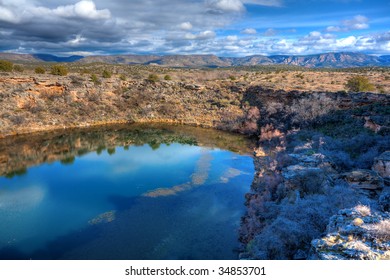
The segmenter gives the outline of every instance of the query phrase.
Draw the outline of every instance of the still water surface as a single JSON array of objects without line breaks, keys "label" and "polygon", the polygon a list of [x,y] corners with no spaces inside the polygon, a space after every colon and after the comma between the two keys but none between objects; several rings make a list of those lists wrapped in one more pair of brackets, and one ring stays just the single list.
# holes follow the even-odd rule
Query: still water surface
[{"label": "still water surface", "polygon": [[244,196],[249,189],[253,176],[253,161],[250,155],[250,141],[240,136],[205,129],[151,125],[141,125],[94,130],[85,130],[4,140],[0,144],[0,258],[7,259],[237,259],[237,230],[244,211]]}]

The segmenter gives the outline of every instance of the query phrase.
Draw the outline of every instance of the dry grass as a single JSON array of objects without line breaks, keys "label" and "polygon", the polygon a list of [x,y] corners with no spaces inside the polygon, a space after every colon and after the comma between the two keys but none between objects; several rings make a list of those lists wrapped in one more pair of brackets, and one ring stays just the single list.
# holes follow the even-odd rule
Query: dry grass
[{"label": "dry grass", "polygon": [[[286,91],[296,90],[315,91],[321,91],[334,92],[346,90],[345,83],[346,85],[347,80],[356,75],[355,73],[343,72],[328,72],[310,71],[305,72],[296,71],[282,72],[281,73],[275,72],[271,74],[259,74],[254,77],[253,75],[249,75],[249,79],[253,85],[261,85],[277,89],[282,89]],[[390,79],[386,79],[386,77],[382,72],[376,71],[363,73],[361,75],[367,76],[369,80],[375,87],[373,92],[390,94]]]},{"label": "dry grass", "polygon": [[369,230],[372,235],[381,240],[390,240],[390,219],[386,219],[372,226],[371,227]]},{"label": "dry grass", "polygon": [[358,212],[363,216],[369,216],[371,215],[371,211],[370,207],[365,205],[360,204],[358,205],[354,208],[357,212]]}]

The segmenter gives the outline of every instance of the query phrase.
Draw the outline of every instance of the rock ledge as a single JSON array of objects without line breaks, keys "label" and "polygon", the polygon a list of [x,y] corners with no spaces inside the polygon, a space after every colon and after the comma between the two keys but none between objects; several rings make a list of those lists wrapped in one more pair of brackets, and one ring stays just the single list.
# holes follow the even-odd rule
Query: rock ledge
[{"label": "rock ledge", "polygon": [[360,205],[350,209],[340,210],[338,214],[331,217],[327,230],[327,235],[320,239],[316,239],[312,241],[311,259],[334,260],[345,260],[349,259],[360,260],[390,260],[390,215],[387,213],[371,213],[370,207]]}]

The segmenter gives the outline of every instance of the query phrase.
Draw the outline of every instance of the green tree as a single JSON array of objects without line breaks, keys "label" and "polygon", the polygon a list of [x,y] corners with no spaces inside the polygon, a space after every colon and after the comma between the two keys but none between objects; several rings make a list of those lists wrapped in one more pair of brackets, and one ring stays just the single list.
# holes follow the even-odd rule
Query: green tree
[{"label": "green tree", "polygon": [[46,70],[42,67],[38,66],[40,67],[36,67],[35,69],[35,73],[38,74],[45,74]]},{"label": "green tree", "polygon": [[51,69],[51,74],[53,75],[66,76],[68,73],[68,68],[63,65],[53,65]]},{"label": "green tree", "polygon": [[158,75],[154,74],[151,74],[149,75],[147,80],[152,83],[154,83],[158,81],[159,81],[159,79]]},{"label": "green tree", "polygon": [[105,69],[102,74],[102,77],[105,78],[111,78],[112,77],[112,73],[108,70]]},{"label": "green tree", "polygon": [[373,84],[371,84],[368,78],[364,76],[355,76],[347,80],[346,87],[346,89],[351,92],[358,92],[373,91],[375,88]]},{"label": "green tree", "polygon": [[97,76],[95,75],[97,74],[92,74],[91,77],[91,81],[96,85],[100,84],[100,82]]},{"label": "green tree", "polygon": [[111,155],[115,154],[116,150],[115,148],[108,148],[107,151],[109,155]]},{"label": "green tree", "polygon": [[75,162],[75,158],[74,156],[70,156],[70,157],[65,158],[61,160],[60,159],[61,164],[66,165],[71,165]]},{"label": "green tree", "polygon": [[0,60],[0,71],[3,72],[12,72],[13,70],[13,63],[9,61],[4,60]]}]

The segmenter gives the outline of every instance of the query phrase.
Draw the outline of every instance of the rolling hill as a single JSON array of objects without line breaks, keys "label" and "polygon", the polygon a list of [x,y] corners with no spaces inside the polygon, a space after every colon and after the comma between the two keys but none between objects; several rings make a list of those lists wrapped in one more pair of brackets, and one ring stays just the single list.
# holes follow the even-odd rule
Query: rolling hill
[{"label": "rolling hill", "polygon": [[174,67],[206,67],[211,68],[220,67],[243,66],[270,65],[291,65],[312,68],[342,68],[372,66],[390,66],[390,55],[378,56],[355,53],[341,52],[343,53],[328,53],[312,55],[276,55],[270,56],[256,55],[244,57],[220,57],[213,55],[117,55],[93,56],[84,57],[80,56],[60,57],[48,54],[22,54],[0,53],[0,59],[4,59],[16,62],[55,62],[62,63],[66,62],[89,63],[126,64],[155,65]]}]

